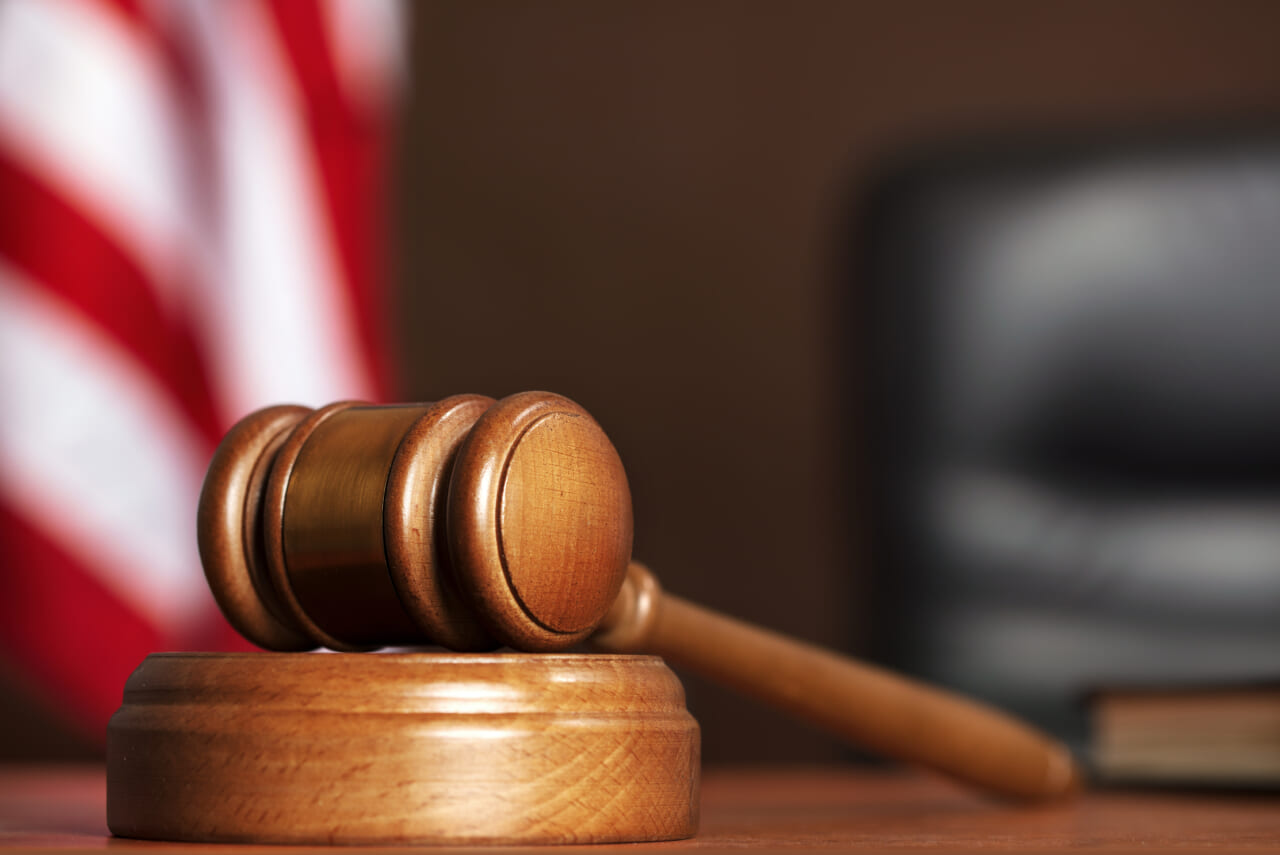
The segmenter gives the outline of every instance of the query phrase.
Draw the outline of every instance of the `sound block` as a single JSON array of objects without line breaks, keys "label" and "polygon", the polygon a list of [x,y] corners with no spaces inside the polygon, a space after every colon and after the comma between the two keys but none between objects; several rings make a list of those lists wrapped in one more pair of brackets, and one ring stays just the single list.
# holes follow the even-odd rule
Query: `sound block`
[{"label": "sound block", "polygon": [[656,841],[694,836],[698,820],[700,743],[698,726],[685,707],[683,687],[660,658],[648,656],[549,654],[440,654],[173,653],[150,655],[131,676],[108,730],[107,826],[118,836],[179,841],[314,844],[558,844]]}]

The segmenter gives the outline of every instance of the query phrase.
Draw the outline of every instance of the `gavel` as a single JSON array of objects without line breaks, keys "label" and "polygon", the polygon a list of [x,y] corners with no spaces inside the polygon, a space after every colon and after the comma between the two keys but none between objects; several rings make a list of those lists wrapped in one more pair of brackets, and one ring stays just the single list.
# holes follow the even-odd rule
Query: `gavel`
[{"label": "gavel", "polygon": [[528,391],[499,400],[464,394],[428,404],[376,406],[344,401],[318,409],[278,405],[249,414],[229,431],[211,462],[199,503],[198,532],[201,558],[214,596],[230,623],[250,641],[269,650],[298,651],[322,646],[341,651],[364,651],[383,646],[438,645],[457,651],[484,651],[506,646],[525,652],[560,651],[583,642],[610,653],[652,653],[764,701],[874,752],[934,769],[1007,797],[1028,800],[1061,797],[1075,790],[1079,777],[1068,749],[1030,727],[982,704],[704,609],[663,591],[651,572],[631,560],[633,521],[629,486],[621,460],[604,431],[582,407],[559,395]]}]

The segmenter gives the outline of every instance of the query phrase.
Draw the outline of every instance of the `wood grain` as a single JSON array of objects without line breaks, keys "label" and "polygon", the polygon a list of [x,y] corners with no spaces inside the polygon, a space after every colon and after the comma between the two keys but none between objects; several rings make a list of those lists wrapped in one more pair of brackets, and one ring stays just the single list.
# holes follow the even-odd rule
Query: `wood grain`
[{"label": "wood grain", "polygon": [[[750,851],[891,851],[945,853],[984,852],[1058,853],[1075,852],[1141,852],[1159,855],[1192,850],[1280,853],[1280,795],[1096,790],[1074,801],[1026,808],[988,801],[970,791],[929,775],[844,767],[820,769],[709,769],[702,781],[701,827],[696,838],[668,843],[594,846],[586,850],[594,855],[687,850],[711,854]],[[287,855],[306,850],[285,846],[161,843],[110,837],[105,821],[105,782],[102,768],[9,768],[0,768],[0,851],[102,852],[106,850],[160,853],[224,853],[228,855]],[[475,848],[431,848],[419,850],[439,855],[477,852]],[[504,854],[548,855],[545,847],[503,849]]]},{"label": "wood grain", "polygon": [[473,597],[478,612],[496,638],[517,649],[534,651],[562,649],[586,637],[609,609],[622,584],[631,553],[633,526],[629,486],[618,454],[599,425],[578,404],[549,392],[526,392],[504,398],[480,417],[459,453],[449,490],[448,537],[461,587]]},{"label": "wood grain", "polygon": [[1076,767],[1067,748],[1009,716],[985,705],[707,610],[665,593],[644,566],[632,563],[624,590],[592,642],[604,650],[654,653],[772,705],[884,756],[919,763],[1007,797],[1019,799],[1053,799],[1073,794],[1078,786]]},{"label": "wood grain", "polygon": [[[271,584],[268,600],[281,602],[292,621],[314,640],[337,650],[434,641],[475,649],[502,643],[527,652],[564,649],[595,631],[597,646],[617,653],[654,652],[809,721],[863,748],[927,765],[1009,797],[1057,798],[1072,793],[1077,779],[1072,757],[1063,746],[992,709],[662,595],[656,580],[637,564],[627,568],[633,538],[629,484],[618,454],[599,425],[578,404],[549,392],[526,392],[495,401],[464,395],[435,405],[371,406],[338,403],[313,412],[291,429],[271,463],[263,500],[245,503],[260,508]],[[201,506],[222,508],[241,495],[239,481],[219,475],[248,469],[235,455],[266,457],[263,442],[245,443],[234,430],[215,463]],[[211,582],[239,576],[218,570],[209,574]],[[201,539],[226,539],[223,525]],[[205,559],[226,560],[216,550]]]},{"label": "wood grain", "polygon": [[266,479],[279,450],[292,429],[310,413],[309,409],[296,406],[279,406],[262,409],[244,418],[230,430],[215,452],[203,485],[196,516],[199,550],[206,577],[218,605],[233,627],[253,643],[272,650],[310,650],[317,645],[277,599],[267,575],[261,507],[264,496]]},{"label": "wood grain", "polygon": [[[563,651],[586,637],[607,612],[621,587],[632,546],[632,508],[625,470],[606,434],[584,409],[566,398],[545,392],[525,392],[495,402],[482,396],[456,396],[438,403],[376,406],[341,401],[311,412],[274,408],[248,416],[223,440],[205,483],[198,526],[207,576],[226,612],[251,640],[271,649],[297,649],[317,644],[340,651],[367,651],[383,645],[438,644],[463,650],[490,649],[501,643],[521,651]],[[246,620],[275,614],[279,628]],[[263,556],[246,569],[244,556],[256,550]]]},{"label": "wood grain", "polygon": [[261,522],[268,577],[275,599],[284,607],[293,623],[302,628],[315,643],[336,650],[370,650],[373,646],[356,644],[334,637],[309,616],[293,590],[290,570],[285,553],[285,517],[289,486],[295,466],[306,442],[318,427],[337,413],[359,406],[359,402],[345,401],[329,404],[310,413],[291,430],[276,454],[267,477],[261,502]]},{"label": "wood grain", "polygon": [[697,724],[687,712],[680,683],[657,657],[501,654],[159,654],[149,657],[128,681],[123,705],[108,727],[107,822],[122,837],[211,842],[386,844],[545,844],[668,840],[694,835],[698,822],[699,738]]},{"label": "wood grain", "polygon": [[[388,570],[383,517],[389,470],[406,433],[429,409],[424,405],[346,407],[313,424],[300,426],[283,448],[267,490],[270,498],[279,475],[284,496],[281,509],[279,551],[273,554],[279,562],[277,577],[328,647],[340,650],[356,650],[420,642],[423,633],[407,615]],[[287,456],[294,447],[298,450],[292,462]]]},{"label": "wood grain", "polygon": [[480,415],[495,403],[492,398],[475,395],[456,395],[430,406],[403,438],[388,475],[382,524],[388,570],[404,609],[434,643],[456,651],[492,650],[500,645],[485,631],[468,598],[459,591],[447,542],[437,534],[445,529],[449,482],[459,448]]}]

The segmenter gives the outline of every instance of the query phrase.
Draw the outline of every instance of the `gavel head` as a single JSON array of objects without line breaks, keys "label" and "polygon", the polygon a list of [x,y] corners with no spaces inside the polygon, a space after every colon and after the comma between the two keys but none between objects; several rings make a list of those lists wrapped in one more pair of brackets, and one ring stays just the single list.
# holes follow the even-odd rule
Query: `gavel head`
[{"label": "gavel head", "polygon": [[562,650],[587,636],[604,617],[622,585],[632,545],[631,500],[624,469],[608,437],[584,409],[561,396],[531,391],[499,400],[464,394],[432,404],[385,406],[338,403],[314,411],[294,406],[271,407],[249,415],[230,430],[214,455],[201,495],[198,516],[200,554],[213,594],[230,623],[251,642],[273,650],[304,650],[321,645],[342,651],[400,644],[437,644],[456,650],[485,650],[504,645],[527,651]]}]

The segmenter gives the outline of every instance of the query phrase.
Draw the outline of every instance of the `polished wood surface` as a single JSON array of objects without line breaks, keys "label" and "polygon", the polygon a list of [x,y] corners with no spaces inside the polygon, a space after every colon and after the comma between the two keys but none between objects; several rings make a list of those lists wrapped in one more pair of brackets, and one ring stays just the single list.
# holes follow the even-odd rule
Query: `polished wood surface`
[{"label": "polished wood surface", "polygon": [[402,436],[425,411],[426,406],[368,407],[341,401],[314,411],[291,431],[272,464],[263,502],[263,527],[268,572],[273,590],[297,626],[318,643],[333,650],[351,651],[370,650],[388,643],[411,643],[420,635],[400,604],[386,566],[381,523],[388,472]]},{"label": "polished wood surface", "polygon": [[[1075,766],[1065,747],[994,710],[662,595],[654,578],[630,560],[633,530],[629,485],[621,461],[603,429],[577,403],[547,392],[524,392],[497,400],[459,395],[434,405],[366,406],[338,402],[297,420],[293,411],[250,415],[229,433],[211,466],[200,503],[200,543],[210,585],[230,587],[217,598],[253,640],[301,635],[335,650],[363,650],[371,646],[456,641],[464,649],[483,649],[501,643],[523,651],[557,651],[588,637],[604,623],[596,644],[613,652],[655,652],[818,725],[864,748],[927,765],[1005,796],[1022,799],[1066,797],[1075,789]],[[266,633],[257,628],[259,614],[275,615],[283,626]],[[251,492],[264,481],[241,476],[268,468],[264,499]],[[244,603],[256,591],[261,604]]]},{"label": "polished wood surface", "polygon": [[630,493],[621,460],[602,428],[576,402],[545,392],[525,392],[502,399],[480,417],[459,452],[451,480],[447,536],[459,581],[475,602],[478,614],[498,639],[517,650],[562,650],[588,636],[608,611],[623,582],[632,547],[633,526]]},{"label": "polished wood surface", "polygon": [[205,479],[198,508],[197,525],[199,549],[206,578],[222,613],[239,633],[258,646],[273,650],[310,650],[317,644],[306,636],[302,628],[289,618],[267,580],[262,504],[270,468],[288,435],[311,411],[306,407],[281,405],[260,410],[242,419],[228,432],[216,450]]},{"label": "polished wood surface", "polygon": [[123,704],[107,728],[107,825],[117,835],[149,839],[224,842],[339,844],[531,844],[653,841],[691,837],[698,828],[700,736],[679,681],[658,657],[569,654],[209,654],[154,654],[128,679]]},{"label": "polished wood surface", "polygon": [[623,465],[603,429],[577,403],[547,392],[524,392],[497,401],[474,395],[453,396],[435,404],[372,406],[343,401],[309,412],[277,407],[249,415],[229,431],[211,464],[199,502],[198,535],[205,573],[231,623],[254,642],[271,650],[318,646],[357,652],[384,645],[453,644],[463,649],[490,649],[503,645],[525,651],[561,651],[586,638],[605,615],[623,583],[632,545],[632,503]]},{"label": "polished wood surface", "polygon": [[432,405],[405,435],[388,474],[383,522],[387,564],[405,610],[429,638],[454,651],[490,650],[496,645],[460,589],[453,568],[448,543],[436,534],[445,529],[449,495],[449,483],[456,454],[478,419],[495,401],[480,395],[457,395]]},{"label": "polished wood surface", "polygon": [[[1280,853],[1280,796],[1200,793],[1088,792],[1075,801],[1021,808],[987,799],[937,778],[914,774],[852,770],[717,770],[704,774],[701,828],[696,838],[671,843],[584,847],[590,853],[695,850],[700,852],[882,850],[946,853],[1008,851],[1029,853],[1078,851],[1165,853],[1208,850]],[[0,849],[75,852],[99,851],[200,852],[281,855],[297,851],[295,847],[158,843],[109,837],[105,821],[105,777],[101,768],[12,768],[0,770]],[[476,852],[472,849],[429,848],[426,853]],[[522,851],[547,853],[546,847]]]},{"label": "polished wood surface", "polygon": [[709,611],[663,592],[652,575],[642,565],[632,564],[623,592],[593,641],[606,650],[651,652],[775,706],[880,754],[920,763],[1018,800],[1069,796],[1077,787],[1075,764],[1066,748],[1013,718],[987,706]]}]

